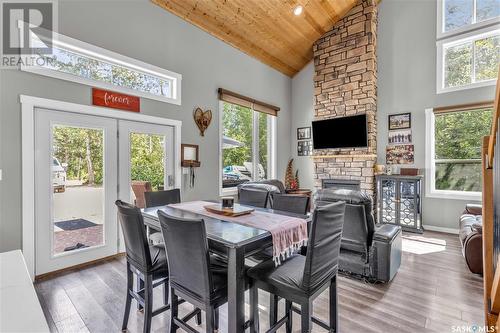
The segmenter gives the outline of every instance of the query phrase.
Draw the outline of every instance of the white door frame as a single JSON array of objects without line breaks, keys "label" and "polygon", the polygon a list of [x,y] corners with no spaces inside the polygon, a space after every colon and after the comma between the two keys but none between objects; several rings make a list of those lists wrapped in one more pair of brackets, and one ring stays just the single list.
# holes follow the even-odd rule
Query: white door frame
[{"label": "white door frame", "polygon": [[181,181],[180,153],[182,121],[145,115],[138,113],[120,111],[113,109],[60,101],[56,100],[24,95],[20,95],[22,118],[22,251],[25,258],[29,273],[32,279],[34,279],[35,273],[35,159],[35,113],[38,108],[105,117],[116,119],[158,124],[172,126],[174,130],[174,181],[175,187],[182,190]]}]

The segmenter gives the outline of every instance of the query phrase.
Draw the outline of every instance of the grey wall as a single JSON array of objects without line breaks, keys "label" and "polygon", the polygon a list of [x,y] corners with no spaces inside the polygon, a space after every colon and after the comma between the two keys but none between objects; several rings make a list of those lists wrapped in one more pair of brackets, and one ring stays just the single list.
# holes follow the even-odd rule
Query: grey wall
[{"label": "grey wall", "polygon": [[[378,131],[377,140],[378,164],[385,164],[385,150],[388,138],[387,115],[394,113],[412,112],[413,137],[415,148],[415,166],[423,170],[425,166],[425,109],[439,106],[454,105],[494,99],[494,87],[479,88],[436,95],[436,0],[385,0],[380,3],[379,16],[377,56],[378,66],[378,93],[377,118]],[[292,79],[292,141],[291,153],[296,159],[295,165],[300,168],[302,186],[313,183],[313,166],[310,158],[297,157],[295,132],[297,127],[310,125],[313,117],[313,100],[314,94],[312,80],[314,74],[313,66],[310,64]],[[446,199],[424,198],[423,205],[424,214],[423,219],[424,225],[452,229],[458,229],[458,219],[467,201]]]},{"label": "grey wall", "polygon": [[[59,0],[59,31],[63,34],[182,74],[182,107],[146,99],[140,100],[143,114],[182,120],[182,142],[200,145],[201,168],[197,172],[195,189],[184,188],[184,200],[218,197],[218,140],[219,136],[217,88],[223,87],[281,107],[278,119],[278,141],[277,174],[282,179],[290,151],[290,141],[291,79],[254,59],[246,55],[147,1],[113,1],[77,1]],[[91,104],[91,87],[18,71],[0,70],[0,166],[4,171],[4,178],[0,183],[0,228],[0,252],[21,247],[21,119],[19,95],[23,94],[84,104]],[[192,119],[192,113],[195,106],[211,109],[214,113],[214,120],[202,139]]]},{"label": "grey wall", "polygon": [[314,85],[313,81],[314,71],[314,64],[311,62],[292,78],[292,102],[291,141],[291,155],[294,159],[294,167],[299,170],[300,187],[310,189],[314,188],[314,181],[313,177],[314,171],[314,166],[312,158],[308,156],[297,156],[297,128],[310,126],[313,119],[314,111]]},{"label": "grey wall", "polygon": [[[387,143],[387,115],[393,113],[412,112],[412,121],[413,139],[415,147],[415,166],[422,169],[425,167],[425,109],[439,106],[454,105],[489,100],[494,100],[494,87],[478,88],[436,95],[436,1],[426,0],[385,0],[380,3],[378,34],[378,105],[377,109],[378,119],[378,163],[385,164],[385,147]],[[458,229],[458,217],[463,210],[466,202],[461,200],[453,200],[425,198],[423,202],[424,207],[423,224],[454,229]]]}]

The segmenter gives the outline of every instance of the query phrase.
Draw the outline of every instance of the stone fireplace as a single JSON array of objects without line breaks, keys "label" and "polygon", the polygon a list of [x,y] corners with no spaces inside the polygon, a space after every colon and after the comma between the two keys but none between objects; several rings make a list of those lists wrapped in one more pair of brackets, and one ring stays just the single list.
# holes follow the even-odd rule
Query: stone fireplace
[{"label": "stone fireplace", "polygon": [[323,149],[314,151],[315,188],[321,188],[324,179],[331,179],[359,181],[362,190],[373,196],[375,191],[375,183],[373,167],[376,161],[376,118],[377,84],[376,34],[377,28],[377,9],[375,0],[360,0],[333,28],[322,36],[313,46],[315,71],[314,82],[315,91],[314,120],[319,120],[363,114],[367,114],[368,126],[368,148],[340,149]]}]

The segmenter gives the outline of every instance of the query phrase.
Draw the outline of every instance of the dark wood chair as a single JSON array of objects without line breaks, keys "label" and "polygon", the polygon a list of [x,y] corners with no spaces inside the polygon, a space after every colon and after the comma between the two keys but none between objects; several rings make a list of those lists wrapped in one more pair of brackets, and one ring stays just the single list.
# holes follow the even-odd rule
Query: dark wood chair
[{"label": "dark wood chair", "polygon": [[239,189],[238,196],[239,194],[239,203],[245,205],[257,207],[262,208],[266,208],[269,196],[269,192],[267,191],[259,190],[251,188],[246,188],[244,187]]},{"label": "dark wood chair", "polygon": [[[277,322],[275,316],[271,321],[271,332],[274,332],[285,323],[287,333],[292,331],[292,309],[301,314],[301,332],[306,333],[311,331],[313,321],[330,332],[337,332],[338,315],[337,310],[337,278],[338,262],[344,219],[345,205],[344,201],[323,206],[315,209],[311,226],[306,256],[296,255],[285,261],[281,266],[275,266],[273,259],[263,262],[248,270],[247,274],[252,280],[252,285],[250,293],[251,303],[251,332],[259,332],[258,313],[258,289],[264,290],[274,295],[271,309],[278,309],[278,296],[286,300],[285,316]],[[328,324],[312,316],[313,310],[313,300],[329,287],[330,289],[330,323]],[[301,306],[300,310],[293,308],[292,303],[297,303]]]},{"label": "dark wood chair", "polygon": [[[152,317],[157,315],[171,308],[168,303],[169,293],[168,283],[169,281],[169,274],[166,254],[164,248],[149,245],[146,235],[142,214],[137,207],[124,202],[118,199],[115,203],[118,209],[118,218],[120,222],[125,241],[127,265],[127,290],[125,311],[122,326],[122,330],[126,330],[129,316],[132,298],[136,300],[140,306],[144,308],[144,325],[143,332],[150,332]],[[153,288],[163,284],[164,289],[163,300],[164,305],[155,310],[152,309],[153,301]],[[138,281],[142,281],[140,289],[134,291],[133,287],[134,273]]]},{"label": "dark wood chair", "polygon": [[145,202],[145,207],[149,208],[150,207],[162,206],[170,204],[181,203],[180,190],[178,189],[173,189],[171,190],[144,192]]},{"label": "dark wood chair", "polygon": [[[211,333],[218,329],[218,308],[227,302],[227,263],[215,255],[210,254],[209,250],[204,221],[200,220],[188,219],[171,216],[159,210],[158,215],[163,236],[165,240],[170,272],[171,313],[170,332],[176,332],[179,327],[188,332],[198,332],[186,322],[200,314],[200,309],[206,312],[206,331]],[[179,295],[197,308],[180,319],[178,315],[178,299]]]}]

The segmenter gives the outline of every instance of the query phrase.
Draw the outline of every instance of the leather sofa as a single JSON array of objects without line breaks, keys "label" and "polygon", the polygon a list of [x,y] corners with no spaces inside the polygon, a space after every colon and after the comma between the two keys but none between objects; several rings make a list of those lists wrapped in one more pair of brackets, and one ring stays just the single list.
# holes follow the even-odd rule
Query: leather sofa
[{"label": "leather sofa", "polygon": [[340,271],[380,282],[388,282],[392,280],[400,267],[402,247],[402,231],[400,226],[385,224],[375,224],[372,208],[372,200],[368,195],[361,191],[341,189],[322,189],[317,191],[314,196],[314,205],[320,206],[339,201],[344,201],[346,205],[339,264]]},{"label": "leather sofa", "polygon": [[[283,182],[277,179],[269,179],[271,180],[254,181],[250,182],[246,182],[242,184],[238,185],[238,199],[239,197],[239,193],[242,188],[252,189],[269,192],[269,194],[277,193],[278,194],[285,194],[286,190]],[[267,207],[272,207],[272,195],[269,195]]]},{"label": "leather sofa", "polygon": [[462,253],[466,261],[468,267],[472,273],[481,274],[483,273],[482,246],[482,206],[475,204],[467,204],[465,210],[460,218],[460,226],[459,237],[462,247]]}]

